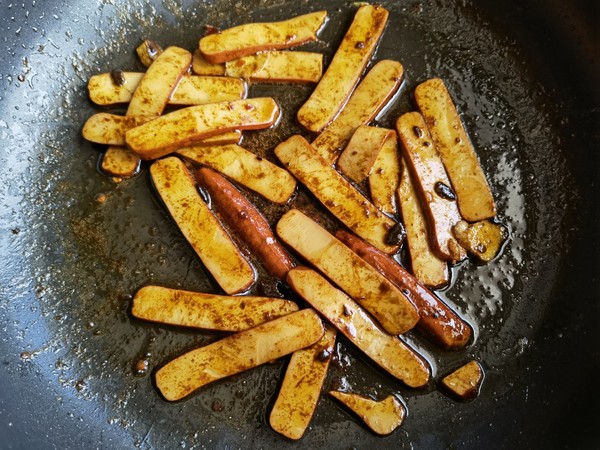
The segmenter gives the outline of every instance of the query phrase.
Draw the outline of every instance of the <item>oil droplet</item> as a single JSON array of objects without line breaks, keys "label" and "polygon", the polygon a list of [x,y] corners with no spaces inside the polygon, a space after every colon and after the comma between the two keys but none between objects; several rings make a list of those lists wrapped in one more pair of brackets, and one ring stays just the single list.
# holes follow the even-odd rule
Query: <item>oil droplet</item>
[{"label": "oil droplet", "polygon": [[149,364],[148,360],[142,359],[137,361],[134,365],[134,375],[138,377],[142,377],[147,375],[149,366]]}]

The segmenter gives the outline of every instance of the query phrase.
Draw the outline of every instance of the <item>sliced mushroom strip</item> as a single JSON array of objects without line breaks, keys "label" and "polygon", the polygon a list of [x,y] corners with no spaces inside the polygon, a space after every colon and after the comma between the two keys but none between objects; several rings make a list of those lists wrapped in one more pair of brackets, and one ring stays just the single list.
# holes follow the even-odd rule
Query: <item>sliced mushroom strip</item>
[{"label": "sliced mushroom strip", "polygon": [[277,146],[275,150],[275,154],[289,171],[316,196],[319,201],[346,226],[381,250],[387,253],[394,253],[398,250],[399,244],[388,245],[386,242],[389,231],[393,228],[396,222],[381,212],[361,193],[347,180],[321,157],[301,135],[295,135]]},{"label": "sliced mushroom strip", "polygon": [[352,411],[374,432],[380,435],[386,435],[390,434],[403,423],[407,413],[406,408],[395,396],[391,395],[380,401],[375,400],[358,394],[338,391],[330,391],[329,395],[336,399]]},{"label": "sliced mushroom strip", "polygon": [[[208,76],[183,76],[168,100],[168,105],[187,106],[236,100],[245,98],[247,94],[247,87],[242,79],[230,77]],[[115,84],[110,73],[99,74],[91,77],[88,83],[89,98],[95,103],[103,106],[130,102],[134,92],[145,73],[131,72],[123,72],[124,84],[120,85]]]},{"label": "sliced mushroom strip", "polygon": [[440,383],[450,394],[461,400],[468,400],[476,397],[479,393],[484,377],[484,373],[480,364],[476,361],[472,360],[457,369],[442,379]]},{"label": "sliced mushroom strip", "polygon": [[234,130],[263,129],[272,126],[277,120],[279,116],[279,108],[277,104],[272,98],[266,97],[194,106],[185,108],[169,113],[131,129],[126,132],[126,144],[143,159],[155,159],[187,146],[193,145],[205,138],[218,134]]},{"label": "sliced mushroom strip", "polygon": [[415,101],[426,122],[434,142],[441,157],[457,197],[458,206],[463,218],[470,222],[474,222],[494,217],[496,213],[496,207],[491,190],[474,148],[466,132],[449,92],[443,81],[437,77],[426,81],[416,87],[414,95]]},{"label": "sliced mushroom strip", "polygon": [[419,319],[419,314],[413,305],[402,292],[370,265],[311,218],[296,209],[292,209],[283,215],[277,225],[276,230],[281,239],[331,280],[371,314],[387,332],[393,335],[399,335],[413,328]]},{"label": "sliced mushroom strip", "polygon": [[360,183],[369,176],[382,148],[388,137],[392,135],[395,137],[395,132],[392,130],[363,125],[358,127],[352,136],[346,147],[340,155],[336,163],[337,167],[343,174],[356,183]]},{"label": "sliced mushroom strip", "polygon": [[401,161],[399,153],[397,136],[395,132],[391,132],[385,140],[377,158],[374,163],[368,181],[370,197],[377,208],[386,213],[395,216],[398,212],[396,193],[400,182],[401,166]]},{"label": "sliced mushroom strip", "polygon": [[[146,117],[159,116],[164,111],[169,99],[185,73],[189,70],[192,59],[191,53],[181,48],[172,46],[161,52],[153,63],[143,75],[134,89],[125,115],[129,117]],[[103,155],[101,165],[102,170],[114,176],[123,177],[129,177],[135,174],[140,163],[134,160],[140,156],[132,153],[126,148],[117,149],[113,147],[108,149]],[[127,84],[124,77],[123,85]]]},{"label": "sliced mushroom strip", "polygon": [[333,354],[336,336],[336,330],[330,326],[326,324],[324,336],[316,343],[311,346],[293,353],[287,367],[283,381],[269,418],[269,422],[272,428],[279,433],[291,439],[300,439],[307,429],[316,408]]},{"label": "sliced mushroom strip", "polygon": [[217,282],[226,293],[233,294],[245,292],[251,287],[256,278],[254,269],[239,250],[216,217],[210,210],[199,194],[195,181],[183,162],[178,157],[168,157],[154,162],[150,168],[150,172],[154,186],[167,209],[184,236]]},{"label": "sliced mushroom strip", "polygon": [[454,237],[452,228],[462,219],[460,215],[448,176],[422,116],[415,111],[401,115],[396,122],[396,127],[402,146],[404,158],[408,165],[414,185],[419,195],[424,212],[428,220],[430,232],[429,236],[432,250],[438,257],[448,261],[456,262],[465,258],[466,254],[464,248],[460,246]]},{"label": "sliced mushroom strip", "polygon": [[386,24],[389,13],[386,9],[379,5],[364,5],[359,7],[349,28],[326,71],[309,98],[297,112],[297,120],[308,130],[314,132],[320,132],[335,118],[356,86],[366,66],[374,52],[378,44]]},{"label": "sliced mushroom strip", "polygon": [[267,199],[278,204],[285,204],[295,192],[297,183],[293,176],[287,171],[267,160],[235,144],[218,146],[202,145],[181,148],[176,153],[184,158],[209,167],[229,177],[244,186],[260,194]]},{"label": "sliced mushroom strip", "polygon": [[439,257],[432,251],[429,238],[430,230],[418,195],[414,187],[411,176],[406,163],[403,164],[400,183],[397,193],[401,212],[402,222],[404,224],[412,274],[423,284],[431,288],[440,288],[448,284],[450,277],[448,263]]},{"label": "sliced mushroom strip", "polygon": [[281,317],[227,337],[206,346],[190,351],[166,364],[158,370],[155,377],[156,385],[164,397],[170,401],[180,400],[205,385],[272,361],[309,346],[320,340],[324,333],[324,326],[318,314],[313,309],[305,309]]},{"label": "sliced mushroom strip", "polygon": [[296,267],[288,272],[288,283],[292,289],[308,302],[318,311],[336,328],[371,359],[393,376],[404,382],[408,386],[416,388],[425,386],[430,379],[430,368],[425,359],[398,338],[390,335],[382,330],[365,310],[339,289],[337,289],[322,276],[315,271],[305,267]]},{"label": "sliced mushroom strip", "polygon": [[[91,116],[86,122],[83,127],[82,134],[85,139],[95,143],[109,145],[122,146],[126,146],[125,136],[127,131],[149,121],[157,117],[131,117],[123,116],[107,113],[98,113]],[[238,144],[242,138],[241,130],[232,130],[210,136],[199,141],[196,145],[221,145],[234,143]]]},{"label": "sliced mushroom strip", "polygon": [[320,155],[333,165],[339,154],[345,147],[359,126],[367,124],[374,119],[396,93],[401,85],[403,74],[403,67],[399,62],[390,60],[383,60],[376,63],[367,73],[351,95],[344,107],[330,125],[315,138],[311,144]]},{"label": "sliced mushroom strip", "polygon": [[225,74],[230,77],[237,77],[254,82],[269,83],[315,83],[319,81],[322,75],[323,67],[323,57],[321,53],[295,51],[270,51],[244,57],[225,63]]},{"label": "sliced mushroom strip", "polygon": [[464,320],[433,293],[424,286],[398,263],[390,257],[346,230],[338,230],[335,235],[353,251],[391,282],[416,306],[420,319],[416,326],[418,330],[424,334],[437,344],[444,348],[450,349],[463,348],[469,341],[472,334],[471,328]]},{"label": "sliced mushroom strip", "polygon": [[219,331],[236,332],[251,328],[262,323],[298,310],[297,304],[291,301],[275,298],[252,296],[230,296],[189,291],[150,285],[139,289],[132,300],[132,315],[140,319],[164,324]]},{"label": "sliced mushroom strip", "polygon": [[279,22],[263,23],[250,23],[237,26],[202,37],[199,42],[199,49],[206,61],[213,64],[227,62],[242,57],[270,50],[284,49],[293,47],[317,40],[317,34],[327,19],[327,11],[319,11],[295,17],[291,19]]}]

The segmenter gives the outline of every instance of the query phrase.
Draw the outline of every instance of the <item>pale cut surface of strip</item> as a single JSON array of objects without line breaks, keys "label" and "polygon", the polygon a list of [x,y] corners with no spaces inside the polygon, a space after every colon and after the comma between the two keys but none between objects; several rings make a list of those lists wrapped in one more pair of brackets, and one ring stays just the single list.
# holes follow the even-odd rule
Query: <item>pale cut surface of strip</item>
[{"label": "pale cut surface of strip", "polygon": [[374,432],[380,435],[386,435],[390,434],[403,423],[406,413],[406,407],[392,395],[387,396],[384,400],[378,401],[353,393],[349,393],[338,391],[330,391],[329,395],[335,398],[351,410]]},{"label": "pale cut surface of strip", "polygon": [[155,118],[155,116],[147,117],[134,116],[130,117],[123,116],[107,113],[96,113],[89,117],[85,123],[82,130],[82,136],[87,140],[95,143],[118,146],[123,146],[126,144],[125,139],[125,133],[130,129],[147,122]]},{"label": "pale cut surface of strip", "polygon": [[176,157],[169,157],[154,162],[149,169],[155,187],[172,217],[185,237],[222,289],[228,294],[234,294],[243,292],[249,289],[254,282],[256,275],[254,269],[241,253],[199,194],[192,176],[182,161]]},{"label": "pale cut surface of strip", "polygon": [[283,215],[276,226],[276,230],[280,238],[370,313],[388,333],[396,336],[413,328],[419,320],[419,314],[411,302],[388,280],[349,248],[312,219],[296,209],[292,209]]},{"label": "pale cut surface of strip", "polygon": [[[125,135],[128,130],[154,119],[156,117],[129,117],[105,113],[98,113],[91,116],[84,125],[82,133],[83,137],[88,140],[95,143],[118,146],[126,146]],[[232,130],[204,138],[195,145],[210,145],[239,144],[242,138],[242,134],[240,130]]]},{"label": "pale cut surface of strip", "polygon": [[297,119],[308,131],[319,132],[329,125],[343,107],[352,92],[356,86],[378,44],[386,24],[389,13],[386,9],[379,5],[362,5],[357,11],[349,28],[326,71],[309,98],[297,112]]},{"label": "pale cut surface of strip", "polygon": [[226,76],[237,77],[255,82],[286,83],[315,83],[319,81],[322,75],[323,67],[323,57],[321,53],[295,51],[272,51],[244,57],[226,63]]},{"label": "pale cut surface of strip", "polygon": [[191,53],[184,49],[172,46],[164,50],[147,70],[137,86],[129,103],[126,116],[154,116],[162,114],[163,111],[176,87],[183,76],[188,70],[191,64],[192,58]]},{"label": "pale cut surface of strip", "polygon": [[137,291],[133,299],[132,310],[132,315],[140,319],[166,324],[219,331],[236,332],[241,331],[262,323],[298,310],[298,306],[292,301],[274,298],[251,296],[228,296],[166,288],[161,286],[146,286]]},{"label": "pale cut surface of strip", "polygon": [[199,146],[185,147],[175,152],[179,155],[194,162],[205,165],[233,179],[248,188],[260,194],[272,202],[280,204],[286,203],[296,191],[296,179],[287,171],[265,159],[235,144],[219,146]]},{"label": "pale cut surface of strip", "polygon": [[237,236],[245,242],[249,250],[260,262],[271,275],[284,281],[288,271],[296,265],[293,259],[283,245],[279,242],[267,221],[257,208],[229,181],[217,172],[207,167],[201,167],[195,173],[196,179],[201,186],[208,191],[212,202],[219,215],[229,226]]},{"label": "pale cut surface of strip", "polygon": [[484,373],[480,364],[476,361],[472,360],[445,377],[441,380],[441,384],[454,395],[462,400],[472,399],[478,395],[484,378]]},{"label": "pale cut surface of strip", "polygon": [[398,211],[396,199],[396,192],[400,182],[401,164],[396,133],[392,131],[385,141],[374,164],[368,179],[369,189],[371,199],[376,207],[382,211],[391,215],[396,215]]},{"label": "pale cut surface of strip", "polygon": [[155,42],[147,39],[146,39],[136,48],[136,52],[139,58],[141,63],[147,67],[149,67],[163,51],[162,47]]},{"label": "pale cut surface of strip", "polygon": [[113,104],[128,103],[131,99],[139,83],[144,75],[144,72],[122,72],[123,78],[125,82],[121,85],[117,85],[114,81],[111,73],[103,73],[90,77],[87,84],[88,94],[91,101],[98,105],[104,106]]},{"label": "pale cut surface of strip", "polygon": [[331,164],[336,160],[340,151],[345,147],[355,131],[361,125],[365,125],[374,119],[399,89],[403,76],[403,67],[399,62],[390,60],[383,60],[378,62],[370,69],[351,95],[343,109],[330,125],[313,140],[312,145],[319,154]]},{"label": "pale cut surface of strip", "polygon": [[165,398],[170,401],[182,399],[201,387],[218,380],[253,368],[309,346],[321,339],[324,333],[324,326],[318,314],[311,308],[292,313],[230,336],[203,347],[191,351],[175,359],[158,370],[155,377],[157,387]]},{"label": "pale cut surface of strip", "polygon": [[109,146],[106,150],[102,158],[101,166],[102,172],[110,176],[117,177],[130,177],[138,173],[141,165],[141,162],[138,156],[125,147],[121,146]]},{"label": "pale cut surface of strip", "polygon": [[415,101],[426,122],[436,146],[445,166],[456,195],[459,209],[463,218],[471,223],[496,216],[496,207],[491,190],[474,148],[466,132],[455,105],[443,81],[437,77],[426,81],[416,87],[414,95]]},{"label": "pale cut surface of strip", "polygon": [[414,186],[419,195],[423,209],[428,221],[430,231],[429,236],[432,251],[440,258],[454,262],[462,260],[466,257],[466,251],[458,244],[453,234],[453,227],[462,219],[455,199],[441,194],[441,188],[451,192],[451,185],[440,157],[433,143],[423,118],[418,112],[408,112],[397,118],[396,125],[397,132],[402,145],[404,161],[408,164]]},{"label": "pale cut surface of strip", "polygon": [[338,158],[336,165],[341,172],[353,181],[360,184],[364,179],[368,177],[379,154],[382,148],[384,143],[391,134],[396,135],[393,130],[369,126],[361,125],[355,131],[347,145]]},{"label": "pale cut surface of strip", "polygon": [[307,141],[300,135],[295,135],[277,146],[275,150],[275,154],[289,171],[312,192],[323,205],[344,224],[358,235],[386,253],[395,253],[398,249],[398,245],[386,245],[386,237],[389,231],[396,223],[380,211],[347,180],[321,157],[315,151]]},{"label": "pale cut surface of strip", "polygon": [[220,76],[225,75],[225,64],[212,64],[205,60],[201,53],[199,49],[196,49],[193,54],[192,67],[192,72],[197,75],[216,76]]},{"label": "pale cut surface of strip", "polygon": [[194,106],[185,108],[166,114],[151,121],[126,131],[126,144],[143,159],[155,159],[168,154],[183,147],[193,145],[199,141],[210,136],[234,130],[263,129],[272,126],[277,120],[279,116],[279,108],[277,104],[272,98],[266,97]]},{"label": "pale cut surface of strip", "polygon": [[[192,53],[178,47],[169,47],[158,55],[156,59],[138,82],[133,92],[125,116],[157,116],[161,114],[166,106],[171,95],[191,63]],[[134,161],[140,157],[124,146],[118,150],[113,148],[103,154],[101,166],[102,170],[111,176],[128,177],[134,175],[140,163]]]},{"label": "pale cut surface of strip", "polygon": [[277,432],[290,439],[296,440],[301,438],[307,429],[316,408],[327,373],[335,348],[336,330],[330,326],[326,324],[324,336],[316,343],[311,346],[293,353],[285,373],[283,381],[269,418],[270,425]]},{"label": "pale cut surface of strip", "polygon": [[404,162],[398,193],[398,199],[403,223],[405,228],[412,273],[421,283],[431,288],[441,288],[449,283],[449,270],[447,262],[439,258],[432,252],[429,242],[427,220],[424,214],[417,194],[414,188],[408,168]]},{"label": "pale cut surface of strip", "polygon": [[233,27],[219,32],[202,37],[199,42],[199,49],[207,62],[214,63],[221,63],[260,52],[271,50],[290,48],[316,40],[318,32],[327,19],[327,11],[318,11],[279,22],[261,23],[250,23]]},{"label": "pale cut surface of strip", "polygon": [[360,306],[344,293],[332,285],[322,276],[314,270],[304,267],[298,267],[291,270],[288,274],[288,283],[292,289],[308,302],[330,322],[339,331],[370,358],[389,373],[403,382],[410,387],[422,387],[428,383],[430,376],[430,369],[428,364],[423,358],[400,339],[383,331],[367,313]]},{"label": "pale cut surface of strip", "polygon": [[[168,101],[168,105],[186,106],[244,99],[247,94],[247,88],[242,79],[230,77],[206,76],[183,76]],[[144,74],[136,72],[124,72],[125,84],[119,86],[114,83],[110,73],[104,73],[90,77],[88,84],[88,90],[90,98],[96,104],[105,106],[115,104],[128,103],[131,99],[135,90]]]}]

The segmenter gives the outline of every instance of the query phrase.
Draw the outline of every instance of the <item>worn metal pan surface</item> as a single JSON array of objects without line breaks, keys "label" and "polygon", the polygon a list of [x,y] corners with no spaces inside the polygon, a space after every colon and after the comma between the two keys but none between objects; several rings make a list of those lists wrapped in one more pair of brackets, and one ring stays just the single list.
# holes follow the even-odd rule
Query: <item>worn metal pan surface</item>
[{"label": "worn metal pan surface", "polygon": [[[483,364],[486,376],[478,399],[459,404],[432,386],[415,392],[395,382],[368,363],[342,339],[328,382],[377,395],[396,393],[405,400],[410,414],[401,428],[389,437],[376,437],[327,397],[321,400],[312,425],[301,442],[288,442],[269,429],[266,418],[286,362],[281,361],[206,387],[190,398],[172,405],[161,398],[152,383],[152,371],[185,350],[213,340],[218,336],[141,323],[129,316],[130,295],[148,282],[199,290],[215,290],[215,286],[162,209],[149,186],[146,169],[136,178],[117,184],[96,171],[99,149],[80,138],[81,125],[97,108],[87,100],[86,83],[91,75],[113,69],[142,70],[133,50],[142,38],[194,49],[206,23],[222,28],[249,21],[276,20],[323,8],[330,12],[330,22],[310,49],[324,52],[328,62],[357,5],[340,1],[231,0],[134,2],[1,1],[0,11],[0,380],[0,448],[28,449],[41,448],[419,448],[592,448],[598,415],[598,262],[598,97],[598,11],[592,2],[384,1],[392,15],[376,57],[399,59],[407,72],[400,96],[376,123],[388,127],[399,113],[412,109],[411,92],[418,82],[435,75],[444,78],[453,92],[498,200],[499,218],[511,232],[501,257],[484,267],[467,261],[453,273],[453,286],[440,294],[475,326],[476,341],[463,351],[442,352],[414,334],[407,337],[435,363],[435,379],[473,357]],[[299,131],[293,113],[308,95],[311,88],[271,86],[251,89],[251,95],[269,93],[282,103],[285,115],[277,129],[247,135],[246,144],[268,157],[277,141]],[[149,373],[135,373],[135,363],[148,360]],[[284,209],[270,209],[271,220]]]}]

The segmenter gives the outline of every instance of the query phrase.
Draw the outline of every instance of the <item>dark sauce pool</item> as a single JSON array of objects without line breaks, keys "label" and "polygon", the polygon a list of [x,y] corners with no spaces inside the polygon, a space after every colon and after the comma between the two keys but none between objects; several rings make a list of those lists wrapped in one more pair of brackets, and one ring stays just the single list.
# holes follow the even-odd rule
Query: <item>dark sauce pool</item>
[{"label": "dark sauce pool", "polygon": [[[541,325],[567,238],[558,238],[562,219],[560,211],[548,212],[549,205],[561,204],[572,190],[568,169],[557,148],[560,104],[550,100],[529,69],[518,45],[497,32],[471,3],[382,2],[391,15],[375,59],[399,59],[406,73],[399,95],[374,123],[391,128],[398,115],[415,109],[410,95],[418,83],[434,76],[446,80],[493,189],[498,208],[498,221],[507,226],[510,235],[499,257],[485,266],[469,260],[453,268],[451,286],[437,293],[474,327],[474,341],[462,351],[441,351],[414,331],[405,338],[432,363],[433,379],[423,390],[408,389],[369,362],[340,336],[325,389],[342,387],[381,398],[390,393],[402,396],[410,415],[391,437],[377,438],[324,394],[309,429],[300,443],[291,443],[269,429],[268,416],[286,365],[282,360],[207,386],[185,400],[173,404],[162,400],[152,381],[156,369],[183,352],[218,339],[223,335],[144,323],[130,317],[130,297],[146,283],[215,293],[219,290],[161,206],[150,185],[146,163],[137,177],[117,183],[96,171],[100,149],[80,138],[81,126],[90,115],[100,110],[87,100],[86,83],[91,75],[114,70],[144,70],[133,51],[143,38],[194,50],[206,24],[224,28],[245,22],[277,20],[325,8],[331,16],[318,41],[302,48],[323,53],[328,64],[357,7],[347,2],[270,1],[196,3],[167,0],[154,7],[143,2],[101,2],[96,9],[77,12],[57,5],[55,27],[36,30],[35,7],[15,13],[30,20],[16,35],[27,34],[28,46],[10,50],[27,55],[4,81],[12,86],[3,108],[19,112],[20,121],[0,119],[0,135],[22,151],[1,154],[0,173],[19,180],[1,191],[0,204],[10,214],[2,215],[2,248],[13,258],[5,260],[1,288],[12,295],[0,305],[7,312],[1,326],[16,353],[7,370],[16,377],[30,374],[48,383],[46,396],[55,398],[59,413],[68,415],[74,427],[94,416],[89,433],[111,436],[100,447],[116,442],[139,448],[349,448],[355,445],[403,448],[441,448],[464,445],[472,423],[486,427],[486,410],[501,407],[503,397],[510,394],[520,373],[535,370],[538,363],[530,348]],[[282,107],[283,117],[274,129],[245,133],[243,146],[274,162],[273,149],[279,142],[296,133],[311,137],[295,123],[295,113],[311,92],[311,86],[252,85],[248,96],[272,95]],[[436,380],[471,359],[482,362],[486,375],[479,398],[459,404],[437,390]],[[337,223],[302,189],[290,205],[275,206],[249,192],[249,196],[273,224],[293,205],[321,218],[331,230]],[[261,277],[252,293],[279,296],[281,288],[255,263]]]}]

